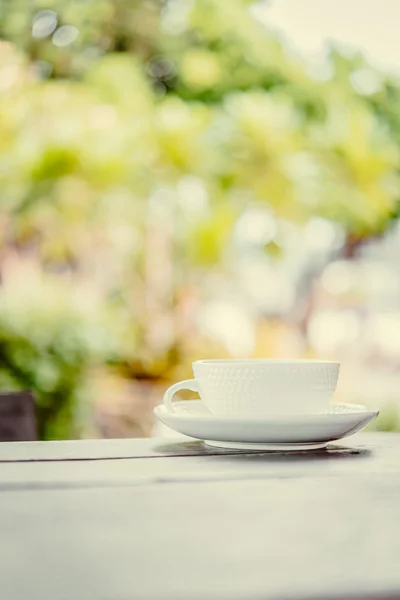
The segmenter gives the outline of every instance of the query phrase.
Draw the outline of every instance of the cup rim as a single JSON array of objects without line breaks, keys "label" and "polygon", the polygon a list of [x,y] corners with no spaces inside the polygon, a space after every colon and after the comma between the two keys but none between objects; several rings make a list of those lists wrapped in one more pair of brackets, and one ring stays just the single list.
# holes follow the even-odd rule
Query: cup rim
[{"label": "cup rim", "polygon": [[317,365],[319,364],[340,366],[340,362],[331,360],[307,359],[279,359],[259,358],[255,359],[249,358],[228,358],[222,359],[216,358],[218,359],[200,359],[192,362],[193,365],[208,364],[253,364],[270,365],[289,365],[293,366],[298,365]]}]

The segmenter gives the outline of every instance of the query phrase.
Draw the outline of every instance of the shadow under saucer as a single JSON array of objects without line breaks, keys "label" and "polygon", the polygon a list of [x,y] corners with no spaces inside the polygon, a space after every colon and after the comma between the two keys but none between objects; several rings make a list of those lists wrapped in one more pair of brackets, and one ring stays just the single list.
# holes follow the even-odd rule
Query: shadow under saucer
[{"label": "shadow under saucer", "polygon": [[292,449],[288,450],[282,449],[277,450],[251,449],[233,449],[210,446],[200,440],[189,441],[185,440],[181,442],[175,440],[167,441],[157,445],[154,449],[157,453],[173,456],[210,456],[214,455],[225,456],[246,456],[250,457],[253,455],[259,456],[261,455],[267,459],[274,460],[333,460],[353,458],[365,458],[371,455],[371,451],[367,448],[363,447],[354,447],[335,444],[333,441],[324,448],[305,450],[300,450]]}]

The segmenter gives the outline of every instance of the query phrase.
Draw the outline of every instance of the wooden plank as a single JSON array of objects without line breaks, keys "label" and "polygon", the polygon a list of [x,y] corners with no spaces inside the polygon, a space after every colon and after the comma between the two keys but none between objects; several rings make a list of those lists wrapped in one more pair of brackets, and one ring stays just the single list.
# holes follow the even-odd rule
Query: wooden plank
[{"label": "wooden plank", "polygon": [[[220,481],[291,478],[340,478],[367,476],[395,476],[400,474],[399,448],[400,436],[374,433],[356,435],[348,446],[332,445],[329,450],[310,453],[288,454],[275,453],[235,454],[222,452],[214,455],[205,454],[202,442],[190,442],[188,450],[186,441],[182,443],[181,455],[174,455],[181,444],[177,440],[166,444],[163,439],[143,440],[143,444],[136,440],[134,446],[145,453],[145,457],[138,456],[121,460],[95,460],[4,462],[0,464],[0,491],[19,489],[39,489],[132,486],[154,485],[159,483]],[[153,447],[154,454],[148,457],[146,451]]]},{"label": "wooden plank", "polygon": [[12,600],[25,598],[45,600],[109,600],[185,598],[222,600],[249,599],[380,598],[400,598],[400,571],[398,567],[400,552],[400,483],[398,478],[360,476],[339,481],[335,478],[281,478],[252,481],[234,481],[153,485],[131,488],[11,492],[1,496],[0,527],[0,568],[3,597]]},{"label": "wooden plank", "polygon": [[[153,458],[165,456],[176,456],[244,454],[260,454],[259,451],[248,451],[228,450],[209,447],[200,441],[176,434],[176,438],[122,439],[92,440],[82,440],[0,443],[0,462],[86,460],[93,460],[127,458]],[[332,444],[332,448],[336,447],[351,448],[355,439],[358,445],[368,444],[373,446],[377,444],[377,434],[358,434],[344,440],[340,443]],[[393,434],[393,442],[400,444]],[[368,435],[373,437],[361,437]]]},{"label": "wooden plank", "polygon": [[180,456],[230,454],[237,454],[241,451],[232,451],[209,447],[196,440],[177,434],[174,439],[163,440],[159,438],[122,439],[49,441],[31,442],[0,443],[0,462],[41,461],[60,461],[97,460],[133,458],[153,458],[165,456]]},{"label": "wooden plank", "polygon": [[[328,450],[309,453],[289,454],[273,453],[233,454],[222,451],[214,455],[204,454],[204,445],[200,442],[182,443],[181,455],[171,454],[177,452],[178,441],[166,444],[164,440],[151,440],[135,441],[136,457],[122,460],[105,460],[27,461],[16,462],[8,461],[0,463],[0,491],[31,489],[126,487],[178,482],[196,482],[291,478],[318,478],[322,480],[329,477],[341,478],[367,476],[400,476],[400,465],[399,456],[400,436],[393,434],[374,434],[355,435],[350,446],[332,445]],[[147,454],[150,446],[155,453],[148,458]],[[146,457],[137,456],[140,450]]]}]

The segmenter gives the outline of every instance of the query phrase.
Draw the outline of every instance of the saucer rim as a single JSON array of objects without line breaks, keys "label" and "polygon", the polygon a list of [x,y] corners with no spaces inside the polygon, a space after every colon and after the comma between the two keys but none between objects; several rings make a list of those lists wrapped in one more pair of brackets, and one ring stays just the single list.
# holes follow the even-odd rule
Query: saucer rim
[{"label": "saucer rim", "polygon": [[[328,442],[343,439],[360,431],[376,419],[380,411],[374,410],[363,412],[363,408],[351,412],[297,415],[293,416],[287,415],[283,418],[273,416],[265,418],[253,418],[249,419],[217,417],[206,413],[188,414],[176,412],[171,412],[163,405],[159,405],[154,411],[156,418],[169,428],[194,439],[230,442],[238,442],[264,444],[304,444]],[[183,401],[192,403],[201,401]]]},{"label": "saucer rim", "polygon": [[[165,414],[181,419],[198,420],[199,418],[215,422],[217,420],[235,423],[252,423],[256,420],[259,423],[263,421],[273,422],[292,421],[305,421],[311,418],[325,420],[333,417],[338,418],[347,418],[352,415],[356,415],[362,418],[363,416],[368,417],[372,415],[378,416],[380,412],[378,408],[369,409],[365,405],[349,403],[332,403],[330,407],[335,406],[355,409],[349,412],[331,412],[317,413],[313,412],[303,413],[273,414],[258,414],[243,416],[236,416],[216,415],[212,413],[204,413],[191,414],[176,412],[170,412],[164,404],[157,405],[154,409],[155,416],[158,417],[158,413]],[[186,400],[175,403],[178,404],[204,405],[201,400]]]}]

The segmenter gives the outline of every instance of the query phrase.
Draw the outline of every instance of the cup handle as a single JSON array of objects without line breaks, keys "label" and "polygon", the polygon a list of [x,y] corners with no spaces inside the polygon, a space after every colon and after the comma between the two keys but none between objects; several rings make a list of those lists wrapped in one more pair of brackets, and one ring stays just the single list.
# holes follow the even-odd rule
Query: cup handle
[{"label": "cup handle", "polygon": [[189,380],[185,380],[172,385],[168,388],[164,394],[163,399],[164,404],[169,412],[176,412],[173,406],[173,398],[176,393],[181,390],[187,390],[199,393],[198,382],[194,379]]}]

